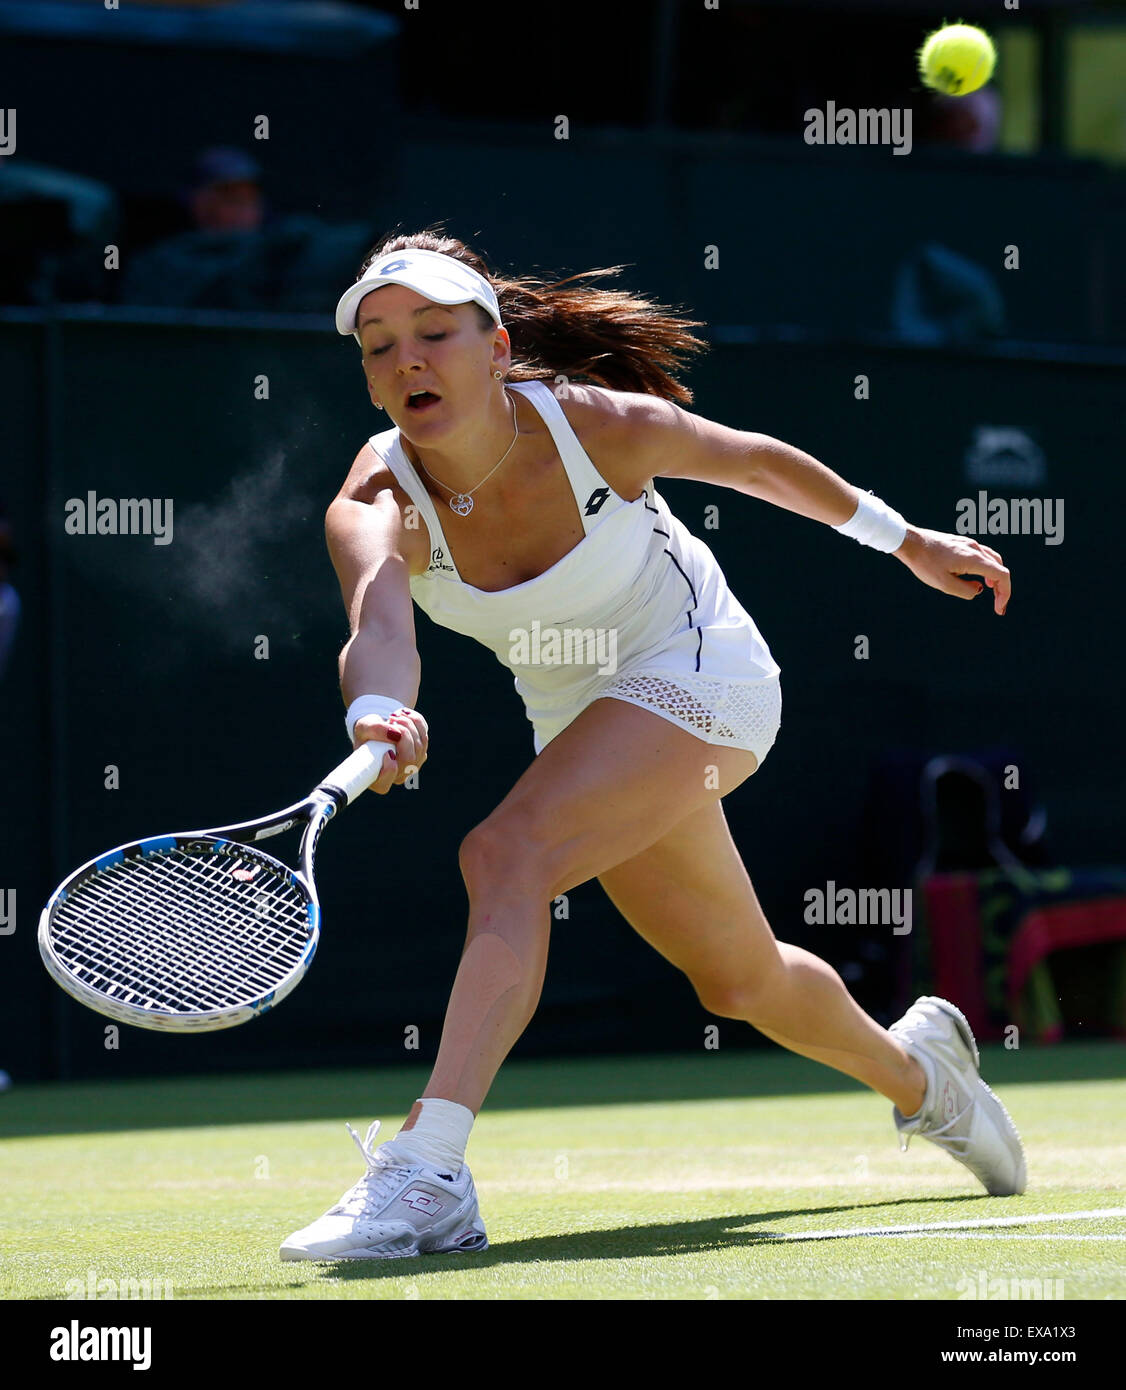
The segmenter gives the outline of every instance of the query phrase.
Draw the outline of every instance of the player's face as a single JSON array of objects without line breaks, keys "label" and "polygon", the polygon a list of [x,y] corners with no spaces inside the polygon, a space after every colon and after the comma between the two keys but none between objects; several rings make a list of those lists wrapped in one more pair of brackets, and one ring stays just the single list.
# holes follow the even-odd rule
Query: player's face
[{"label": "player's face", "polygon": [[[506,370],[509,360],[507,333],[502,329],[482,329],[477,308],[472,302],[443,307],[404,286],[387,285],[366,295],[359,305],[357,323],[362,345],[362,359],[370,396],[411,439],[437,440],[486,406],[494,369]],[[423,388],[430,394],[411,401],[410,393]]]}]

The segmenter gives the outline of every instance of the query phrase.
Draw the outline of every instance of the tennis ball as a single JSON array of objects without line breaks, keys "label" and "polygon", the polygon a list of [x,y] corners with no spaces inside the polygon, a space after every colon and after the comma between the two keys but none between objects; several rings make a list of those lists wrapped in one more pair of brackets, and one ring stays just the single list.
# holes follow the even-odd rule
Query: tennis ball
[{"label": "tennis ball", "polygon": [[918,53],[919,71],[926,85],[947,95],[962,96],[978,90],[991,78],[996,62],[996,49],[988,33],[975,26],[964,24],[946,25],[930,34]]}]

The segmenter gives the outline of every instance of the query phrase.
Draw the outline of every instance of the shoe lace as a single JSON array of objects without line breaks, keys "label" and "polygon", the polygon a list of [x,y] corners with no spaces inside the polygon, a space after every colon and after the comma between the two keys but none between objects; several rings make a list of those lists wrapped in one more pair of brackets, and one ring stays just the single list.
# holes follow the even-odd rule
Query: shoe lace
[{"label": "shoe lace", "polygon": [[924,1128],[920,1131],[923,1136],[959,1157],[965,1157],[969,1150],[970,1141],[968,1135],[947,1134],[950,1129],[960,1123],[973,1107],[972,1102],[959,1113],[943,1124]]},{"label": "shoe lace", "polygon": [[344,1195],[331,1211],[336,1214],[363,1216],[384,1205],[410,1170],[409,1166],[394,1163],[388,1156],[377,1153],[372,1146],[382,1123],[375,1119],[369,1127],[363,1141],[349,1123],[345,1125],[365,1160],[366,1172]]}]

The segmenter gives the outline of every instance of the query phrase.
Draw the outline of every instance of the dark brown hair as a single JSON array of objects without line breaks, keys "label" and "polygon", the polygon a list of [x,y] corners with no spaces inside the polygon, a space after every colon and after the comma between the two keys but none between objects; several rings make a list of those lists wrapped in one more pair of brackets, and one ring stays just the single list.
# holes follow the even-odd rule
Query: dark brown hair
[{"label": "dark brown hair", "polygon": [[[376,244],[362,263],[357,280],[375,259],[390,252],[409,249],[433,250],[463,261],[490,281],[496,294],[504,327],[509,331],[513,359],[508,375],[512,381],[551,380],[558,376],[587,380],[614,390],[646,393],[690,405],[693,392],[671,375],[687,358],[704,350],[708,344],[688,330],[705,325],[682,316],[674,309],[622,289],[594,287],[587,282],[615,277],[625,267],[617,266],[587,270],[554,282],[530,276],[502,276],[493,273],[482,256],[436,224],[413,234],[392,233]],[[494,328],[494,321],[484,308],[477,306],[482,328]]]}]

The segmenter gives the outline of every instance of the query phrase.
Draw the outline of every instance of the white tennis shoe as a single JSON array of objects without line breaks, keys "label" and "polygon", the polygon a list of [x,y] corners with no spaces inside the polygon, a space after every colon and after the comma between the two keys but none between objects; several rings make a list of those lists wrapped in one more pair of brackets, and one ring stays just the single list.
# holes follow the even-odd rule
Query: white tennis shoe
[{"label": "white tennis shoe", "polygon": [[924,995],[888,1030],[918,1059],[927,1077],[927,1091],[920,1111],[908,1118],[895,1106],[892,1113],[899,1135],[901,1152],[906,1152],[910,1137],[916,1133],[948,1152],[974,1174],[991,1196],[1022,1194],[1027,1184],[1026,1161],[1020,1137],[1006,1109],[979,1075],[980,1060],[977,1046],[966,1017],[951,1002]]},{"label": "white tennis shoe", "polygon": [[397,1154],[391,1141],[373,1151],[372,1145],[381,1123],[374,1121],[363,1141],[349,1123],[348,1129],[368,1165],[365,1175],[322,1217],[288,1237],[279,1250],[281,1261],[399,1258],[439,1252],[481,1252],[488,1247],[473,1180],[466,1164],[456,1173],[430,1168]]}]

